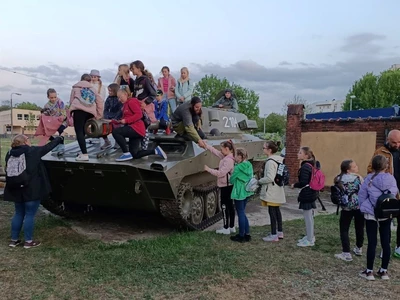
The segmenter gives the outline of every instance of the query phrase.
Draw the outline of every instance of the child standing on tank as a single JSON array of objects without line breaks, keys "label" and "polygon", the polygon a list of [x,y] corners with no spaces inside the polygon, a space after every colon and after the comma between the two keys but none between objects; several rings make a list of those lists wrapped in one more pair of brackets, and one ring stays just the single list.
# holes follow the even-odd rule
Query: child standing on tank
[{"label": "child standing on tank", "polygon": [[[115,121],[121,120],[122,116],[122,109],[123,105],[119,100],[117,94],[120,87],[117,83],[113,83],[108,86],[108,93],[109,95],[106,100],[104,105],[104,109],[103,118],[107,120],[117,120]],[[104,150],[110,147],[111,147],[111,143],[107,136],[103,136],[104,142],[105,142],[103,146],[101,146],[101,149]]]},{"label": "child standing on tank", "polygon": [[241,242],[239,243],[248,242],[251,240],[249,225],[248,219],[245,213],[245,208],[250,196],[254,194],[253,192],[248,192],[246,189],[246,185],[253,176],[253,167],[251,163],[247,160],[248,156],[247,151],[242,148],[236,150],[235,160],[236,162],[234,169],[229,181],[233,186],[231,197],[234,201],[238,217],[239,229],[239,234],[230,237],[232,241]]},{"label": "child standing on tank", "polygon": [[225,234],[227,235],[236,232],[234,223],[235,221],[235,212],[233,202],[231,195],[233,187],[229,182],[229,178],[231,175],[234,167],[235,157],[234,158],[235,153],[233,142],[230,140],[220,143],[221,150],[219,151],[212,146],[206,144],[205,149],[210,150],[212,154],[216,156],[220,159],[219,166],[218,170],[212,169],[206,165],[204,166],[204,170],[217,177],[217,185],[220,189],[221,197],[221,206],[223,214],[223,228],[215,231],[219,234]]}]

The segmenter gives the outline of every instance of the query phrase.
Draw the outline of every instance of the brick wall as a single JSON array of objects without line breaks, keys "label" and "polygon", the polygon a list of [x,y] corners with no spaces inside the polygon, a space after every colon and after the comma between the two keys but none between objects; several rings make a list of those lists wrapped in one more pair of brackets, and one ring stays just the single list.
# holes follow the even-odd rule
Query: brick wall
[{"label": "brick wall", "polygon": [[337,132],[376,132],[376,148],[377,148],[383,145],[388,131],[400,128],[400,118],[386,119],[370,119],[348,120],[325,120],[321,121],[317,120],[304,120],[304,105],[288,105],[287,117],[286,140],[286,153],[285,162],[291,175],[290,178],[292,184],[297,178],[297,172],[299,167],[299,163],[297,159],[297,154],[301,146],[301,132],[326,132],[330,131]]}]

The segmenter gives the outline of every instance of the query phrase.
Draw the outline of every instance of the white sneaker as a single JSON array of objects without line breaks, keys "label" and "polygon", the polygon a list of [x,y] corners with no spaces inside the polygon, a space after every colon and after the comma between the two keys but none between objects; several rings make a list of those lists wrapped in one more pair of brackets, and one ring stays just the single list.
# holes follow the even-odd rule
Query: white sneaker
[{"label": "white sneaker", "polygon": [[297,246],[302,247],[307,247],[314,246],[315,244],[314,242],[310,242],[306,239],[304,240],[303,241],[298,243]]},{"label": "white sneaker", "polygon": [[235,227],[231,227],[230,229],[229,227],[230,233],[236,233],[236,228]]},{"label": "white sneaker", "polygon": [[222,229],[216,230],[217,235],[218,234],[221,234],[230,235],[231,233],[230,229],[228,227],[227,229],[223,228]]},{"label": "white sneaker", "polygon": [[339,254],[335,254],[334,257],[340,259],[344,261],[351,261],[353,260],[351,254],[349,253],[343,253],[343,252]]},{"label": "white sneaker", "polygon": [[264,240],[262,241],[269,242],[278,242],[279,240],[279,238],[277,234],[274,235],[270,234],[266,237],[262,238]]},{"label": "white sneaker", "polygon": [[[300,243],[306,240],[307,240],[307,236],[302,237],[304,238],[298,240],[298,243]],[[316,240],[315,235],[312,240],[312,241],[314,244]]]},{"label": "white sneaker", "polygon": [[358,256],[361,256],[362,254],[362,248],[355,247],[353,250],[354,254]]},{"label": "white sneaker", "polygon": [[89,161],[89,157],[88,154],[81,154],[74,159],[77,161]]}]

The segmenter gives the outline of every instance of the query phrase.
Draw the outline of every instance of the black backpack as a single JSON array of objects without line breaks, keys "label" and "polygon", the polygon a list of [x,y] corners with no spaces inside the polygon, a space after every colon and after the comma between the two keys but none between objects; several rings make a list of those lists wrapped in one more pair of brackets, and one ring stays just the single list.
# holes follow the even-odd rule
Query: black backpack
[{"label": "black backpack", "polygon": [[6,184],[7,188],[14,190],[18,189],[22,189],[26,187],[29,183],[30,177],[26,170],[26,161],[24,153],[17,157],[10,155],[10,151],[8,154],[9,155],[6,164],[7,164],[6,169]]},{"label": "black backpack", "polygon": [[378,198],[376,204],[374,208],[375,217],[378,221],[378,219],[388,218],[392,218],[400,216],[400,201],[395,197],[397,196],[393,194],[388,190],[384,191],[382,191],[382,195]]},{"label": "black backpack", "polygon": [[289,184],[289,172],[287,166],[283,163],[281,163],[271,158],[266,161],[271,160],[278,164],[277,171],[277,172],[274,179],[274,183],[278,185],[279,186],[284,186]]}]

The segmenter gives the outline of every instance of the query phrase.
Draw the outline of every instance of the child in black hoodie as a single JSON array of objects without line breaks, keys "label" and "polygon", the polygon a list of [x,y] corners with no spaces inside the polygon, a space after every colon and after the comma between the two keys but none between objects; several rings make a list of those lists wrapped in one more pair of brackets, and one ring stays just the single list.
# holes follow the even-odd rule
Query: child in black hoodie
[{"label": "child in black hoodie", "polygon": [[[136,77],[134,85],[133,97],[137,98],[141,103],[142,110],[146,111],[146,108],[154,114],[154,109],[150,109],[156,96],[156,91],[153,86],[151,81],[148,76],[148,73],[144,66],[143,62],[136,60],[130,64],[130,69]],[[142,149],[145,150],[147,149],[149,138],[147,129],[146,134],[142,141]]]},{"label": "child in black hoodie", "polygon": [[[119,100],[117,96],[117,93],[120,87],[117,83],[113,83],[108,86],[108,91],[109,95],[106,100],[104,106],[103,118],[109,120],[120,120],[122,117],[122,109],[123,105]],[[103,146],[101,146],[102,151],[103,150],[108,148],[111,146],[111,142],[109,140],[107,136],[103,136],[104,142],[105,142]]]}]

